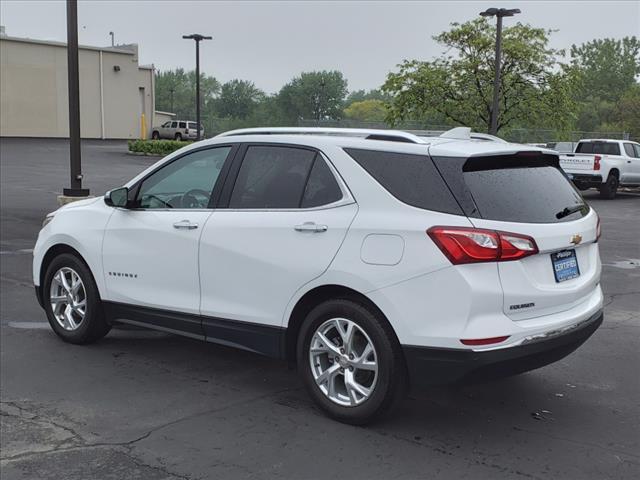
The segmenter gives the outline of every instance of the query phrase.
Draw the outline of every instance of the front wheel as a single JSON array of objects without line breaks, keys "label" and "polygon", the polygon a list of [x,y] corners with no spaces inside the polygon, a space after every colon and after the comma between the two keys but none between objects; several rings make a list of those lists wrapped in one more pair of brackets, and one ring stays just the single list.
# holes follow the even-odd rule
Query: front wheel
[{"label": "front wheel", "polygon": [[105,318],[97,287],[89,269],[79,258],[71,254],[62,254],[52,260],[45,275],[42,293],[46,313],[50,324],[55,333],[66,342],[77,344],[87,344],[98,340],[106,335],[111,328]]},{"label": "front wheel", "polygon": [[320,304],[309,313],[302,327],[298,341],[297,356],[298,368],[305,386],[316,403],[330,416],[340,421],[351,424],[365,424],[381,416],[395,403],[402,398],[406,385],[405,367],[400,349],[394,334],[384,319],[379,314],[353,301],[345,299],[335,299]]},{"label": "front wheel", "polygon": [[159,132],[157,131],[153,131],[152,135],[152,139],[154,140],[158,140],[160,137]]},{"label": "front wheel", "polygon": [[616,195],[619,184],[618,177],[614,174],[609,174],[607,180],[599,189],[601,198],[608,199],[614,199]]}]

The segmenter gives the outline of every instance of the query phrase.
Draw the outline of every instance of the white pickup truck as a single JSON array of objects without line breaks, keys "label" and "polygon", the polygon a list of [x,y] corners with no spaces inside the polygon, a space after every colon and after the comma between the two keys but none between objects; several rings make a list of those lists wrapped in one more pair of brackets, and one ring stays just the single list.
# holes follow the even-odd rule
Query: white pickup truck
[{"label": "white pickup truck", "polygon": [[560,156],[560,165],[579,190],[586,190],[590,188],[598,188],[602,197],[608,199],[613,199],[619,186],[640,186],[640,143],[624,140],[598,139],[585,139],[579,141],[574,152]]}]

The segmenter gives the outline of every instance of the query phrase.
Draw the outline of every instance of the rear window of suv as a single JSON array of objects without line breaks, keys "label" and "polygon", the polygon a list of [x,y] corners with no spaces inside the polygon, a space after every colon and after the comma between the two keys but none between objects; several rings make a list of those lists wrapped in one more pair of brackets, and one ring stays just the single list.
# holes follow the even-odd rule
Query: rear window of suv
[{"label": "rear window of suv", "polygon": [[435,167],[430,157],[425,155],[408,154],[392,152],[357,149],[345,149],[345,151],[394,197],[405,203],[418,208],[459,215],[463,215],[462,210],[458,204]]},{"label": "rear window of suv", "polygon": [[594,141],[592,142],[580,142],[577,147],[575,153],[592,154],[615,155],[620,155],[620,148],[618,143],[610,142],[602,142]]},{"label": "rear window of suv", "polygon": [[444,177],[468,216],[492,220],[525,223],[554,223],[575,220],[584,216],[589,212],[589,208],[580,195],[557,165],[557,157],[546,155],[524,156],[512,155],[471,158],[434,157],[434,162]]}]

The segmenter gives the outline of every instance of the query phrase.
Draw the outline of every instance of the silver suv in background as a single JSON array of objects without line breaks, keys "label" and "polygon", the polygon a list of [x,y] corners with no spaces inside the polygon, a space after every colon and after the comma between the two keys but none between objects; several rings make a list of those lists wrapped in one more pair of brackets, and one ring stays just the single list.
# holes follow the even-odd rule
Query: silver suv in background
[{"label": "silver suv in background", "polygon": [[[158,127],[154,127],[152,134],[152,139],[156,140],[161,139],[184,140],[195,140],[197,137],[197,123],[192,121],[180,120],[171,120],[173,121],[168,121]],[[201,124],[200,127],[200,139],[204,138],[204,130]]]}]

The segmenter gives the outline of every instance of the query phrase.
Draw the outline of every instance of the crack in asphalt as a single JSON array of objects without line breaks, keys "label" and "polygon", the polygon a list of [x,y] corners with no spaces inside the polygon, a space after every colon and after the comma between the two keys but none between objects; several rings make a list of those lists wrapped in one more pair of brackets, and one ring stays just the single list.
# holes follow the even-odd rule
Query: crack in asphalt
[{"label": "crack in asphalt", "polygon": [[607,294],[603,295],[609,299],[605,302],[603,306],[605,307],[611,305],[618,297],[623,296],[632,295],[636,295],[640,294],[640,291],[634,291],[630,292],[617,293]]},{"label": "crack in asphalt", "polygon": [[[138,465],[152,468],[174,477],[190,480],[195,477],[181,475],[171,472],[164,467],[147,464],[133,455],[132,450],[135,444],[148,438],[155,433],[170,426],[202,416],[249,404],[267,398],[291,391],[299,390],[301,388],[288,388],[256,396],[241,402],[237,402],[227,405],[188,415],[154,427],[143,434],[130,440],[121,442],[97,442],[87,443],[85,439],[73,429],[43,417],[39,414],[31,412],[14,401],[0,401],[0,403],[19,409],[20,415],[4,412],[0,413],[5,416],[11,416],[33,421],[37,418],[41,423],[48,423],[70,433],[83,443],[79,445],[64,446],[68,440],[60,442],[49,449],[37,451],[27,451],[6,457],[0,458],[0,464],[6,464],[23,460],[31,457],[98,448],[105,448],[124,449],[126,454]],[[30,418],[24,416],[23,412],[34,416]]]}]

